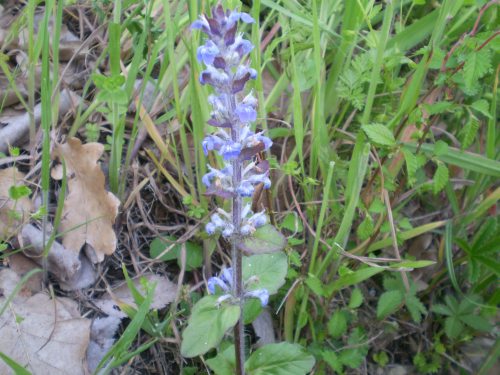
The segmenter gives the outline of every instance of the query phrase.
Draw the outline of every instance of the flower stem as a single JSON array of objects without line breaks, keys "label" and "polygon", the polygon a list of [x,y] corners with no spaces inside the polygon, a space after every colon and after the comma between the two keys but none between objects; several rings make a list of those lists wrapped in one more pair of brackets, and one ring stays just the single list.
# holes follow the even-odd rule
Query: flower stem
[{"label": "flower stem", "polygon": [[[242,254],[238,247],[238,243],[241,237],[240,233],[241,231],[242,197],[237,193],[232,199],[232,223],[234,227],[234,233],[231,238],[232,246],[232,250],[233,282],[233,296],[237,299],[240,306],[240,318],[234,329],[235,352],[236,358],[236,374],[241,375],[245,374],[244,364],[245,360],[244,322],[243,315],[243,306],[244,302],[243,297],[242,272]],[[232,161],[233,175],[233,186],[240,186],[242,175],[242,162],[237,158]],[[237,141],[239,137],[239,130],[237,126],[234,126],[231,133],[232,141]],[[233,110],[235,106],[235,100],[232,96],[230,106]]]}]

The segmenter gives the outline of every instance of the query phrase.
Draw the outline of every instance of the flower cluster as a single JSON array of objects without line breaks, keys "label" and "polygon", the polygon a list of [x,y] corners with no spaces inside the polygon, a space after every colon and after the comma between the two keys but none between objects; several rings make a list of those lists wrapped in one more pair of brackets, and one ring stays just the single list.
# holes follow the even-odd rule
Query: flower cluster
[{"label": "flower cluster", "polygon": [[[219,304],[220,303],[233,297],[228,293],[232,290],[233,284],[233,273],[232,268],[224,268],[218,277],[212,277],[207,281],[208,289],[209,293],[213,295],[217,293],[216,287],[226,293],[221,296],[218,300]],[[269,298],[269,292],[265,289],[255,289],[257,290],[247,291],[244,294],[244,298],[258,298],[260,301],[263,307],[267,305]],[[250,283],[252,280],[249,280]]]},{"label": "flower cluster", "polygon": [[[254,23],[252,17],[247,13],[235,11],[226,11],[219,5],[212,10],[212,18],[201,17],[192,24],[192,28],[202,30],[208,37],[207,41],[197,49],[197,59],[206,65],[206,69],[200,73],[200,83],[212,86],[215,92],[208,98],[213,110],[208,124],[218,129],[204,139],[202,145],[204,152],[215,151],[223,158],[225,165],[221,170],[208,166],[209,172],[201,179],[207,188],[207,194],[228,198],[252,196],[256,186],[262,184],[265,189],[270,188],[269,167],[267,163],[256,163],[251,161],[254,155],[271,147],[272,141],[261,132],[254,132],[249,125],[257,119],[257,101],[252,92],[247,95],[242,94],[246,83],[257,76],[257,72],[246,63],[245,58],[254,47],[251,42],[245,39],[237,31],[237,22]],[[241,223],[237,223],[237,229],[230,215],[220,209],[218,214],[214,214],[205,228],[210,235],[219,230],[226,238],[235,234],[244,236],[249,235],[257,228],[266,223],[266,216],[262,213],[252,213],[249,206],[242,210]]]},{"label": "flower cluster", "polygon": [[[258,228],[266,224],[267,218],[264,212],[254,213],[251,211],[250,204],[247,204],[242,211],[241,216],[242,224],[239,231],[241,236],[247,236],[252,234]],[[234,232],[235,228],[231,221],[231,215],[219,207],[218,213],[213,214],[210,221],[205,228],[208,234],[211,235],[218,231],[220,231],[224,237],[230,237]]]}]

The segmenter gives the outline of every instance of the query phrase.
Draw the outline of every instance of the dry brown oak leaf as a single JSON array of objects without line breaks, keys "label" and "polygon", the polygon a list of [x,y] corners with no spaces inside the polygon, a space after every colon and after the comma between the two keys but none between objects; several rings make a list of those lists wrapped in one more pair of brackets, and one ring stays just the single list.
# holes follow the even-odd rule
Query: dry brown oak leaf
[{"label": "dry brown oak leaf", "polygon": [[[77,303],[66,298],[50,298],[48,294],[40,293],[30,296],[23,293],[16,296],[0,316],[0,351],[10,357],[36,375],[42,374],[61,375],[83,375],[87,373],[86,358],[86,351],[89,343],[91,321],[80,316]],[[0,290],[3,290],[3,294],[0,298],[0,308],[4,305],[15,287],[21,281],[14,271],[4,268],[0,273]],[[0,359],[0,374],[11,374],[15,373]]]},{"label": "dry brown oak leaf", "polygon": [[[114,222],[117,215],[120,202],[113,194],[105,190],[105,177],[99,165],[98,161],[104,150],[104,146],[99,143],[90,143],[83,145],[78,138],[70,138],[67,143],[55,145],[53,156],[66,161],[66,173],[68,181],[68,193],[64,201],[63,212],[59,231],[63,237],[62,244],[67,249],[79,253],[83,245],[89,244],[92,250],[90,258],[93,263],[103,262],[105,255],[110,255],[115,251],[117,240],[113,227]],[[62,166],[60,165],[52,170],[52,178],[57,179],[62,179]]]},{"label": "dry brown oak leaf", "polygon": [[27,197],[21,198],[16,202],[9,198],[9,188],[12,186],[16,186],[23,185],[24,174],[20,172],[14,167],[0,170],[0,240],[6,240],[15,235],[22,225],[29,220],[29,216],[31,211],[31,200]]}]

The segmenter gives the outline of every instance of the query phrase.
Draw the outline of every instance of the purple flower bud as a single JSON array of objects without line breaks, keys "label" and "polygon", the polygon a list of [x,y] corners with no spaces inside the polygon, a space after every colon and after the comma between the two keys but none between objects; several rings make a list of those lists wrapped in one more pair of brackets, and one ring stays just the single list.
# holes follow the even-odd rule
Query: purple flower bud
[{"label": "purple flower bud", "polygon": [[258,228],[266,224],[267,222],[267,217],[264,212],[260,212],[255,214],[247,220],[249,224],[253,225],[254,228]]},{"label": "purple flower bud", "polygon": [[256,70],[252,68],[249,68],[250,76],[251,79],[255,79],[257,78],[257,74],[258,74]]},{"label": "purple flower bud", "polygon": [[215,43],[210,40],[207,40],[206,44],[198,47],[197,52],[197,57],[198,61],[202,61],[207,65],[212,65],[216,56],[220,53],[219,49]]},{"label": "purple flower bud", "polygon": [[250,298],[258,298],[261,302],[261,306],[263,307],[267,305],[269,300],[269,292],[265,289],[256,289],[258,290],[250,291],[245,293],[245,297]]},{"label": "purple flower bud", "polygon": [[236,106],[235,112],[239,119],[242,123],[254,122],[257,118],[257,114],[255,110],[251,105],[248,105],[241,103]]}]

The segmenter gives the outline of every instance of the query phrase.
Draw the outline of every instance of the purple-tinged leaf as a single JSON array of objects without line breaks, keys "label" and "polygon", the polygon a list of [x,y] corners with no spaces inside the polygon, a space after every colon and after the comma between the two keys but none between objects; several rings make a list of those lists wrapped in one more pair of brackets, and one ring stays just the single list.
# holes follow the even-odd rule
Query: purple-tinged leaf
[{"label": "purple-tinged leaf", "polygon": [[214,18],[208,18],[207,21],[210,27],[210,30],[212,34],[219,36],[221,36],[221,32],[219,24]]},{"label": "purple-tinged leaf", "polygon": [[251,75],[250,73],[246,73],[243,77],[233,82],[232,93],[235,94],[243,90],[247,81],[249,80]]},{"label": "purple-tinged leaf", "polygon": [[215,85],[215,83],[212,77],[211,73],[205,70],[201,72],[199,80],[201,84],[206,85],[204,84]]},{"label": "purple-tinged leaf", "polygon": [[227,18],[226,17],[223,6],[220,4],[219,4],[215,7],[214,11],[214,15],[218,18],[221,19]]},{"label": "purple-tinged leaf", "polygon": [[228,46],[232,45],[235,41],[236,32],[237,28],[237,24],[236,23],[225,33],[224,38],[225,45]]},{"label": "purple-tinged leaf", "polygon": [[225,69],[226,67],[226,62],[223,57],[219,56],[218,56],[214,58],[213,62],[213,66],[216,68],[221,69]]},{"label": "purple-tinged leaf", "polygon": [[248,147],[241,150],[239,157],[239,161],[240,159],[242,161],[251,159],[253,156],[260,152],[264,151],[264,145],[263,143],[259,143],[258,145],[252,147]]},{"label": "purple-tinged leaf", "polygon": [[229,199],[233,198],[234,194],[225,190],[218,188],[214,186],[210,186],[206,191],[204,194],[204,195],[209,196],[218,196],[224,199]]},{"label": "purple-tinged leaf", "polygon": [[208,124],[215,127],[228,128],[232,128],[232,127],[231,123],[227,122],[227,121],[223,123],[218,121],[217,119],[212,117],[212,118],[207,121],[207,125]]},{"label": "purple-tinged leaf", "polygon": [[255,171],[258,173],[267,173],[265,172],[269,171],[270,165],[268,160],[263,160],[257,164],[255,168]]}]

